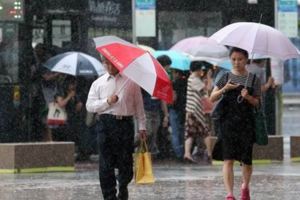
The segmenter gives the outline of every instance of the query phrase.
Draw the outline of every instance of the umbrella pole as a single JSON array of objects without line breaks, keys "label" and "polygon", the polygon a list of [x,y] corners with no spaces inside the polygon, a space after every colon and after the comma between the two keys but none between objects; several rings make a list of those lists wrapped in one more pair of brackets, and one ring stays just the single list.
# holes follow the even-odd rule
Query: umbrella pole
[{"label": "umbrella pole", "polygon": [[[240,103],[245,99],[240,95],[237,97],[237,102]],[[248,72],[246,80],[244,87],[245,88],[247,88],[248,81],[250,72]],[[250,65],[253,64],[254,54],[255,53],[251,53],[252,57],[250,61]]]},{"label": "umbrella pole", "polygon": [[129,80],[128,77],[127,79],[123,84],[116,92],[115,94],[118,95],[121,91],[127,84]]},{"label": "umbrella pole", "polygon": [[[240,103],[242,102],[244,98],[240,95],[239,95],[237,99],[237,102]],[[250,61],[250,65],[253,64],[254,54],[255,53],[251,53],[251,57],[252,56]],[[245,88],[247,88],[248,81],[249,77],[249,71],[247,77],[245,84]],[[263,16],[262,12],[260,16],[259,24],[261,24],[262,18]]]}]

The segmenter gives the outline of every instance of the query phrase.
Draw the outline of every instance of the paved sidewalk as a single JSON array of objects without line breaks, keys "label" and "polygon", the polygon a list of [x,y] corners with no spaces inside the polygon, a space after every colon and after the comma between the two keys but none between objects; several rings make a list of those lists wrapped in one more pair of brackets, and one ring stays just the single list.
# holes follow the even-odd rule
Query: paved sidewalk
[{"label": "paved sidewalk", "polygon": [[[166,162],[154,165],[154,171],[156,179],[156,183],[152,185],[136,185],[132,182],[129,188],[131,200],[220,200],[224,199],[225,192],[222,181],[221,166],[201,166],[171,162]],[[0,175],[0,192],[1,200],[92,200],[101,199],[98,179],[97,164],[89,164],[86,171],[82,164],[80,170],[75,173],[57,173],[35,174]],[[269,165],[261,165],[255,166],[254,174],[251,186],[251,194],[253,200],[294,200],[299,199],[300,193],[300,163],[294,164],[287,162],[277,163]],[[235,193],[238,198],[239,186],[241,182],[241,173],[238,165],[235,167],[237,171],[235,181],[236,185],[235,189]]]}]

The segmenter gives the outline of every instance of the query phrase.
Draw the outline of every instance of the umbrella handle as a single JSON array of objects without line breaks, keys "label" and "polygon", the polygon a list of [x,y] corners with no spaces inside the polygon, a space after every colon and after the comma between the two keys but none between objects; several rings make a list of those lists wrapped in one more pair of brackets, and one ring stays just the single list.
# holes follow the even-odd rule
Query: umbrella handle
[{"label": "umbrella handle", "polygon": [[244,99],[240,94],[237,98],[237,102],[240,103],[242,103]]}]

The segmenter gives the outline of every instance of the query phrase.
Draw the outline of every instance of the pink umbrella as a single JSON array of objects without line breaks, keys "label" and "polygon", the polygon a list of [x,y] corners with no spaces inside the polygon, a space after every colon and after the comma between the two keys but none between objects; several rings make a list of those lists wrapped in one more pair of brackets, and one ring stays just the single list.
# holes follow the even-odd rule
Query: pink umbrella
[{"label": "pink umbrella", "polygon": [[206,37],[202,36],[198,36],[196,37],[192,37],[184,39],[178,42],[173,46],[172,46],[170,50],[173,50],[182,52],[187,53],[195,57],[203,58],[212,58],[219,59],[223,60],[228,58],[228,49],[224,46],[219,44],[215,41]]},{"label": "pink umbrella", "polygon": [[117,37],[113,36],[106,36],[100,37],[94,39],[96,45],[96,49],[105,57],[113,63],[116,68],[120,71],[120,73],[126,76],[147,91],[149,94],[165,101],[168,103],[171,103],[173,99],[173,91],[170,79],[169,79],[168,75],[164,69],[159,63],[151,54],[144,50],[132,44]]},{"label": "pink umbrella", "polygon": [[291,42],[288,38],[279,31],[269,26],[257,23],[249,22],[237,22],[224,27],[212,35],[210,38],[215,40],[220,44],[237,47],[247,50],[251,54],[257,53],[256,54],[272,56],[279,58],[283,60],[299,57],[300,55],[298,50]]}]

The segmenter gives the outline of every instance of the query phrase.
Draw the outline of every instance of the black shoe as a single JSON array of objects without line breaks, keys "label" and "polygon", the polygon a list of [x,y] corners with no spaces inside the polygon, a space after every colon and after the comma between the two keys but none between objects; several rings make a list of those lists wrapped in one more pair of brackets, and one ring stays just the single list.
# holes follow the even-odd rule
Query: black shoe
[{"label": "black shoe", "polygon": [[118,195],[118,200],[128,200],[128,191],[127,186],[126,188],[122,188],[122,190],[120,187]]}]

